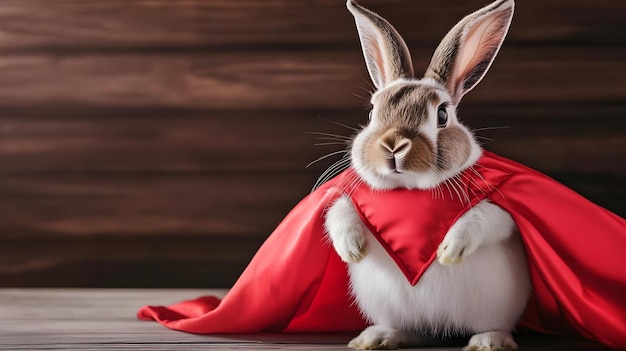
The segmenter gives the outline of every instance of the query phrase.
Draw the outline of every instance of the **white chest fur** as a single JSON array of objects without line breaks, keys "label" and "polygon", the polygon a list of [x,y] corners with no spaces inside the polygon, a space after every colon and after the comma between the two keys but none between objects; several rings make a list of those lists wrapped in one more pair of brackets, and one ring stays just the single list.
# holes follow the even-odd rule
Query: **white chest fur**
[{"label": "white chest fur", "polygon": [[435,260],[416,285],[412,286],[389,255],[371,233],[366,233],[366,241],[370,251],[360,262],[349,264],[349,268],[352,292],[365,316],[376,325],[383,325],[397,329],[418,331],[428,335],[437,334],[476,333],[494,330],[512,330],[525,306],[528,294],[529,279],[522,244],[517,235],[502,243],[482,247],[457,265],[443,265]]}]

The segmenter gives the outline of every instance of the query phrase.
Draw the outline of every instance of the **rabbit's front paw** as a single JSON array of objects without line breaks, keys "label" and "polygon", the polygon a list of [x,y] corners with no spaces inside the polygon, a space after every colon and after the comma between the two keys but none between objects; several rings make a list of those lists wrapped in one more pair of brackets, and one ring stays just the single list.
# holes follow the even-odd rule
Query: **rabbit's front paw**
[{"label": "rabbit's front paw", "polygon": [[367,248],[365,236],[366,228],[355,209],[349,196],[343,195],[333,204],[326,214],[325,227],[329,238],[338,254],[344,262],[351,263],[359,262],[367,254]]},{"label": "rabbit's front paw", "polygon": [[347,263],[355,263],[360,261],[367,254],[367,248],[365,239],[362,233],[356,228],[351,229],[347,228],[342,232],[337,235],[330,235],[333,239],[333,245],[336,251],[343,261]]},{"label": "rabbit's front paw", "polygon": [[479,334],[472,336],[467,346],[462,351],[508,351],[517,350],[518,346],[509,332],[499,331],[493,331]]},{"label": "rabbit's front paw", "polygon": [[443,239],[437,250],[437,260],[442,264],[456,264],[461,262],[466,257],[478,248],[479,240],[477,235],[472,236],[462,228],[457,227],[450,230]]},{"label": "rabbit's front paw", "polygon": [[437,252],[438,262],[443,265],[459,264],[463,259],[476,250],[477,246],[471,240],[469,235],[458,234],[454,232],[449,232],[439,246]]},{"label": "rabbit's front paw", "polygon": [[405,337],[405,332],[378,325],[367,327],[360,335],[349,342],[348,347],[363,350],[379,350],[396,349],[404,343]]}]

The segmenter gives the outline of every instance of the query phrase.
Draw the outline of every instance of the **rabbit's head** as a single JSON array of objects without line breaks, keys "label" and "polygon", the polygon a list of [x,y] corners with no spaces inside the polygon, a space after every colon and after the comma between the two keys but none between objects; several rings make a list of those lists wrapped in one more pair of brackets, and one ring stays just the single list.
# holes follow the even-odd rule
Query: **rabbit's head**
[{"label": "rabbit's head", "polygon": [[351,151],[353,167],[363,180],[375,189],[408,188],[431,189],[476,163],[482,152],[472,133],[457,118],[456,111],[461,98],[481,80],[493,61],[507,33],[513,14],[514,0],[499,0],[465,17],[447,34],[436,50],[424,77],[420,79],[414,77],[410,54],[404,41],[395,29],[383,18],[353,1],[347,0],[347,7],[354,16],[368,71],[377,90],[371,97],[372,108],[369,123],[358,133],[353,142]]}]

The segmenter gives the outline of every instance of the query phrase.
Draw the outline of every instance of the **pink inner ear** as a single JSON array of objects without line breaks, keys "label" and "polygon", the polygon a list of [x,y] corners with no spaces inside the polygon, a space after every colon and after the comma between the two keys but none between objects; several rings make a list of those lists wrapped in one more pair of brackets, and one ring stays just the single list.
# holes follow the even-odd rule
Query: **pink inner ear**
[{"label": "pink inner ear", "polygon": [[478,20],[470,26],[462,41],[461,48],[455,69],[454,82],[455,87],[462,89],[462,83],[472,72],[479,64],[485,60],[491,60],[494,52],[502,42],[502,38],[505,32],[501,30],[507,17],[506,18],[505,13],[499,11]]},{"label": "pink inner ear", "polygon": [[377,82],[382,86],[387,82],[385,61],[382,53],[384,48],[380,47],[379,41],[374,38],[370,38],[369,43],[370,41],[370,51],[371,57],[374,62],[376,68],[374,68],[379,76],[380,82]]}]

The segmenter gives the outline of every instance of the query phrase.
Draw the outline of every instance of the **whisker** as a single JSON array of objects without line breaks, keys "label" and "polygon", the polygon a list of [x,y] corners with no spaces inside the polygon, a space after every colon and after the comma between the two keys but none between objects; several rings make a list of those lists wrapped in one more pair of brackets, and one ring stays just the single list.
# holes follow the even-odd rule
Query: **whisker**
[{"label": "whisker", "polygon": [[462,182],[460,182],[461,181],[457,179],[457,182],[459,182],[459,186],[460,191],[464,197],[465,200],[467,205],[469,205],[471,204],[471,200],[467,190],[464,188]]},{"label": "whisker", "polygon": [[376,91],[375,85],[374,87],[371,82],[361,77],[361,80],[369,86],[372,91]]},{"label": "whisker", "polygon": [[466,197],[462,196],[463,192],[462,187],[460,187],[458,183],[454,177],[450,177],[452,178],[449,178],[450,183],[455,191],[456,191],[460,201],[462,202],[460,203],[464,203],[465,198]]},{"label": "whisker", "polygon": [[482,189],[478,183],[468,174],[464,171],[465,172],[458,174],[468,183],[468,187],[470,190],[474,195],[474,196],[478,197],[478,195],[471,187],[471,185],[475,186],[480,192],[482,195],[486,195],[486,194]]},{"label": "whisker", "polygon": [[470,185],[471,185],[471,179],[463,178],[464,174],[462,173],[458,173],[455,177],[457,178],[459,182],[463,185],[466,190],[465,192],[468,203],[469,204],[471,204],[471,200],[469,195],[470,191],[474,198],[479,198],[478,194],[474,191]]},{"label": "whisker", "polygon": [[363,179],[359,177],[355,177],[355,179],[352,183],[348,193],[349,196],[352,196],[355,191],[357,190],[360,185],[364,183],[364,181]]},{"label": "whisker", "polygon": [[467,201],[468,205],[470,203],[469,196],[463,190],[463,188],[461,184],[459,184],[458,180],[455,175],[454,177],[450,178],[450,179],[457,188],[458,186],[459,193],[463,195],[464,196],[460,199],[463,203],[463,201]]},{"label": "whisker", "polygon": [[[345,185],[348,182],[347,179],[354,178],[356,174],[347,174],[349,175],[345,176],[338,181],[335,185],[335,187],[341,190],[343,190],[346,188]],[[326,212],[331,205],[332,205],[329,200],[324,204],[324,208],[323,211]],[[349,161],[349,158],[342,158],[342,159],[336,162],[335,164],[344,161],[348,159]],[[343,169],[339,169],[340,170],[336,173],[339,173],[345,170]],[[346,195],[345,191],[342,191],[342,194]],[[350,165],[348,164],[346,168],[347,169]],[[314,188],[313,187],[312,191],[316,189]]]},{"label": "whisker", "polygon": [[452,191],[450,187],[450,185],[448,181],[448,179],[447,179],[441,184],[444,184],[446,187],[448,191],[451,198],[452,199],[454,199],[454,197],[452,193]]},{"label": "whisker", "polygon": [[[355,85],[355,87],[356,87],[371,95],[372,93],[372,91],[359,85]],[[370,87],[372,86],[370,85],[369,85]]]},{"label": "whisker", "polygon": [[362,180],[355,171],[348,180],[344,186],[345,191],[346,189],[346,195],[351,196],[359,185],[361,184]]},{"label": "whisker", "polygon": [[330,178],[329,174],[331,174],[337,170],[337,169],[349,166],[350,160],[348,157],[342,157],[342,158],[336,161],[327,168],[318,178],[319,181],[320,179],[322,184],[323,183]]},{"label": "whisker", "polygon": [[350,157],[342,157],[341,159],[335,162],[324,171],[318,178],[316,182],[313,187],[312,191],[316,189],[330,179],[348,167],[350,163]]},{"label": "whisker", "polygon": [[353,96],[357,97],[369,102],[370,100],[371,99],[367,98],[355,93],[352,93]]},{"label": "whisker", "polygon": [[328,154],[322,156],[311,162],[304,167],[307,168],[316,163],[329,157],[331,157],[335,155],[348,152],[349,151],[344,150],[340,150],[338,151],[332,152]]},{"label": "whisker", "polygon": [[316,143],[312,145],[317,146],[335,145],[344,145],[347,143],[343,142],[322,142],[320,143]]},{"label": "whisker", "polygon": [[340,139],[340,136],[316,136],[315,139],[320,140],[348,140],[350,139],[345,139],[348,137],[341,137]]},{"label": "whisker", "polygon": [[318,118],[326,122],[334,124],[340,126],[344,127],[351,130],[358,133],[359,129],[349,126],[345,124],[327,119],[324,118],[318,115],[317,116]]},{"label": "whisker", "polygon": [[440,184],[437,184],[432,190],[431,188],[432,197],[436,200],[438,200],[440,195],[441,195],[440,190]]},{"label": "whisker", "polygon": [[[472,166],[467,169],[471,170],[477,177],[479,177],[488,188],[489,189],[494,189],[494,187],[488,183],[485,179],[474,167],[475,166]],[[478,184],[477,185],[478,187]]]},{"label": "whisker", "polygon": [[445,196],[443,189],[443,186],[442,188],[441,183],[439,183],[436,188],[437,188],[437,189],[439,193],[439,195],[441,198],[443,200]]},{"label": "whisker", "polygon": [[507,129],[512,127],[511,126],[495,126],[491,127],[487,127],[474,129],[471,130],[474,132],[489,130]]},{"label": "whisker", "polygon": [[485,140],[491,142],[495,141],[494,140],[490,138],[485,137],[477,135],[473,135],[476,137],[474,138]]},{"label": "whisker", "polygon": [[353,139],[351,137],[335,134],[323,132],[321,132],[305,131],[304,134],[309,134],[323,136],[328,137],[332,137],[343,140],[349,140]]},{"label": "whisker", "polygon": [[452,189],[456,194],[460,202],[461,200],[462,202],[462,198],[455,185],[452,181],[453,180],[449,179],[447,181],[450,185]]},{"label": "whisker", "polygon": [[492,191],[496,191],[504,198],[506,198],[506,196],[496,187],[488,183],[484,177],[473,167],[478,166],[479,166],[483,167],[480,165],[473,165],[473,166],[469,168],[480,178],[482,179],[482,180],[488,188],[489,189]]},{"label": "whisker", "polygon": [[316,140],[320,140],[337,141],[342,141],[347,143],[348,141],[344,139],[340,139],[336,137],[315,137]]},{"label": "whisker", "polygon": [[431,198],[434,199],[436,199],[435,191],[436,187],[434,188],[428,189],[431,194]]},{"label": "whisker", "polygon": [[319,180],[315,186],[314,190],[325,183],[329,180],[336,176],[346,169],[348,165],[344,165],[344,166],[339,167],[334,170],[333,171],[328,173],[324,178]]}]

